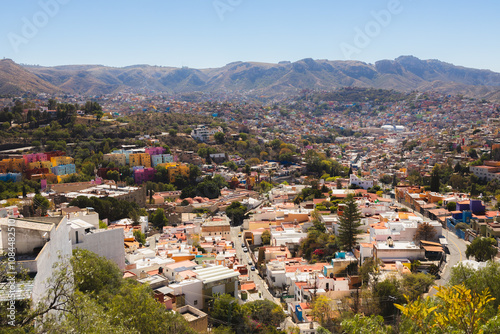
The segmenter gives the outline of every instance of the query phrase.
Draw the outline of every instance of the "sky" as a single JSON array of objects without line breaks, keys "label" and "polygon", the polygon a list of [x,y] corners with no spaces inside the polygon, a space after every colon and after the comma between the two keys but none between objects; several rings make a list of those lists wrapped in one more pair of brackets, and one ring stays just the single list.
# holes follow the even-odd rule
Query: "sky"
[{"label": "sky", "polygon": [[422,59],[436,59],[462,66],[500,71],[500,0],[438,0],[343,0],[149,0],[136,1],[122,0],[36,0],[2,0],[0,4],[0,58],[12,58],[17,63],[51,66],[73,64],[97,64],[120,67],[138,64],[198,68],[219,67],[234,61],[251,61],[264,62],[295,61],[305,58],[337,60],[358,60],[370,63],[383,59],[394,59],[402,55],[412,55]]}]

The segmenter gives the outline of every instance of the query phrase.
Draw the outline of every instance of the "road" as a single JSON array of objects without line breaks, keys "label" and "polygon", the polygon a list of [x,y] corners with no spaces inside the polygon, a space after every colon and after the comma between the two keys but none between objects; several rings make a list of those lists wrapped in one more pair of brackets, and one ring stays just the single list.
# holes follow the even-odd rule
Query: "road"
[{"label": "road", "polygon": [[[444,269],[441,274],[441,278],[435,281],[435,285],[445,285],[449,281],[451,274],[451,270],[454,265],[463,260],[466,259],[465,253],[467,246],[465,241],[457,237],[454,233],[447,230],[443,230],[443,234],[449,242],[448,248],[450,254],[446,254],[446,263]],[[433,296],[437,291],[432,286],[428,294]]]},{"label": "road", "polygon": [[[451,276],[451,270],[454,265],[463,260],[466,259],[465,252],[467,247],[467,243],[462,239],[458,238],[454,233],[444,228],[442,232],[448,241],[448,246],[449,254],[446,254],[446,262],[444,267],[441,272],[440,279],[435,281],[435,285],[445,285],[449,280]],[[415,211],[408,207],[400,203],[396,202],[397,206],[405,207],[411,212],[422,218],[424,218],[420,213]],[[438,291],[432,286],[427,294],[431,296],[433,295]]]},{"label": "road", "polygon": [[241,235],[239,238],[238,234],[240,231],[240,227],[231,227],[231,239],[234,243],[235,248],[237,257],[241,259],[241,263],[246,264],[248,269],[249,275],[249,280],[252,280],[255,284],[258,291],[262,293],[262,297],[269,300],[274,302],[280,305],[280,301],[279,298],[274,298],[267,288],[267,283],[259,276],[257,271],[251,271],[250,268],[251,266],[247,264],[250,262],[255,266],[255,262],[251,259],[249,251],[248,253],[243,252],[242,245],[243,241]]}]

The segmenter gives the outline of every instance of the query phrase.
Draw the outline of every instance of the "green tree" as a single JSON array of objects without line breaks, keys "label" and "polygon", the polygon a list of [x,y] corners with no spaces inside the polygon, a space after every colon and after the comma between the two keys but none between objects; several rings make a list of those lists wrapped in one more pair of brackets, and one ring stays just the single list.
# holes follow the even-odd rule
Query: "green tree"
[{"label": "green tree", "polygon": [[91,294],[95,296],[102,295],[111,295],[117,292],[120,286],[122,275],[121,271],[115,263],[88,250],[76,248],[70,261],[74,277],[74,282],[79,291]]},{"label": "green tree", "polygon": [[497,311],[500,305],[500,280],[497,278],[500,277],[500,263],[489,261],[485,267],[475,269],[471,266],[461,263],[460,263],[452,268],[450,279],[448,283],[450,286],[464,284],[466,288],[471,290],[477,294],[483,291],[488,290],[495,299],[492,303],[491,312],[493,315]]},{"label": "green tree", "polygon": [[260,333],[264,334],[271,333],[277,333],[276,328],[285,320],[286,316],[281,306],[269,300],[258,300],[246,303],[243,307],[245,313],[249,316],[246,322],[246,328],[245,332],[250,333]]},{"label": "green tree", "polygon": [[145,234],[140,231],[140,230],[137,229],[133,231],[133,234],[137,242],[138,242],[143,245],[146,243],[146,239]]},{"label": "green tree", "polygon": [[214,135],[214,137],[215,141],[219,144],[223,144],[225,140],[225,136],[223,132],[216,132]]},{"label": "green tree", "polygon": [[439,165],[435,165],[432,172],[431,177],[430,190],[433,192],[439,192],[440,186],[440,169]]},{"label": "green tree", "polygon": [[361,220],[361,215],[356,202],[353,194],[349,194],[344,202],[345,205],[342,216],[339,217],[339,230],[338,241],[342,249],[349,251],[353,249],[357,242],[357,235],[363,232],[359,228],[361,225],[360,218]]},{"label": "green tree", "polygon": [[152,224],[157,228],[161,228],[167,224],[168,223],[168,219],[166,218],[164,210],[162,208],[158,208],[152,215],[151,220]]},{"label": "green tree", "polygon": [[262,244],[265,245],[269,245],[270,243],[271,238],[271,234],[269,230],[265,230],[262,234],[261,239],[262,237]]},{"label": "green tree", "polygon": [[484,262],[482,261],[492,260],[495,255],[496,255],[498,251],[496,247],[495,248],[496,242],[495,238],[478,237],[472,241],[472,243],[467,246],[466,253],[466,257],[468,258],[472,256],[477,260],[475,261]]},{"label": "green tree", "polygon": [[456,202],[448,202],[447,205],[447,210],[451,212],[451,211],[455,211],[456,209]]},{"label": "green tree", "polygon": [[234,226],[238,226],[242,224],[244,219],[246,219],[247,215],[246,216],[247,208],[247,207],[243,205],[239,202],[237,201],[233,201],[226,209],[226,215],[230,218],[233,225]]},{"label": "green tree", "polygon": [[217,327],[222,323],[227,324],[234,330],[238,333],[244,332],[245,326],[245,321],[247,313],[245,308],[244,308],[239,304],[237,299],[233,297],[228,294],[222,294],[214,297],[211,308],[210,317],[218,321],[214,321],[214,326]]},{"label": "green tree", "polygon": [[356,334],[389,334],[393,333],[391,326],[385,325],[383,317],[379,316],[363,316],[359,314],[355,314],[354,316],[343,320],[341,323],[341,326],[343,333]]},{"label": "green tree", "polygon": [[42,195],[40,194],[36,194],[33,198],[32,204],[33,202],[33,207],[35,210],[39,208],[41,209],[41,213],[42,215],[46,215],[47,211],[50,207],[50,203],[49,200]]}]

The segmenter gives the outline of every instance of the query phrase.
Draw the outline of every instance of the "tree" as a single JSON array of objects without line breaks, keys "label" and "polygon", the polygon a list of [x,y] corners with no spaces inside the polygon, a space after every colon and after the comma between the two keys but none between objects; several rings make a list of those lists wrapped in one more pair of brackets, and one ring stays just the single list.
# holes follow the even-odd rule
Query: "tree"
[{"label": "tree", "polygon": [[338,240],[340,245],[342,249],[349,251],[353,249],[357,242],[357,235],[363,232],[358,229],[361,225],[360,221],[361,215],[358,208],[353,194],[349,194],[344,202],[345,205],[343,213],[339,218],[339,231]]},{"label": "tree", "polygon": [[219,144],[223,144],[225,140],[225,136],[223,132],[216,132],[214,135],[214,137],[215,141]]},{"label": "tree", "polygon": [[431,240],[435,237],[436,233],[436,229],[428,222],[424,222],[421,224],[419,224],[415,233],[414,240],[416,242],[420,242],[418,241],[424,240],[426,241]]},{"label": "tree", "polygon": [[497,310],[500,305],[500,280],[497,278],[500,277],[500,263],[490,261],[485,265],[487,266],[476,269],[468,265],[460,263],[452,268],[449,284],[454,285],[464,284],[466,288],[470,289],[476,294],[486,290],[490,291],[492,296],[496,299],[492,303],[491,309],[493,312]]},{"label": "tree", "polygon": [[422,333],[464,333],[468,334],[481,333],[480,329],[487,321],[485,312],[490,302],[494,299],[487,290],[480,293],[475,293],[468,289],[463,285],[455,285],[450,287],[438,286],[436,296],[437,302],[433,303],[429,297],[424,300],[418,299],[405,305],[396,304],[396,306],[401,312],[405,321],[402,327],[403,332]]},{"label": "tree", "polygon": [[140,231],[140,230],[137,229],[133,231],[133,234],[137,242],[138,242],[143,245],[146,243],[146,239],[145,234]]},{"label": "tree", "polygon": [[99,110],[95,112],[95,116],[97,121],[100,121],[104,114],[102,110]]},{"label": "tree", "polygon": [[117,292],[119,287],[122,276],[121,271],[115,263],[88,250],[78,248],[73,251],[73,255],[70,260],[73,273],[74,281],[76,288],[83,293],[90,293],[96,296],[106,294],[111,295]]},{"label": "tree", "polygon": [[451,211],[455,211],[456,209],[456,202],[448,202],[447,205],[447,210],[451,212]]},{"label": "tree", "polygon": [[238,226],[242,224],[244,219],[246,219],[247,215],[246,216],[247,207],[243,205],[242,206],[240,202],[237,201],[233,201],[226,209],[226,215],[230,218],[233,225],[234,226]]},{"label": "tree", "polygon": [[315,320],[319,322],[322,326],[326,327],[330,324],[333,317],[333,301],[329,298],[323,295],[319,295],[314,298],[313,299],[311,304],[312,314]]},{"label": "tree", "polygon": [[496,247],[495,248],[496,242],[495,238],[478,237],[472,241],[472,243],[467,246],[466,253],[466,257],[468,258],[472,256],[477,260],[475,261],[484,262],[482,261],[492,260],[495,255],[496,255],[498,251]]},{"label": "tree", "polygon": [[375,273],[378,267],[382,262],[380,259],[370,258],[366,258],[361,266],[359,270],[359,274],[363,285],[368,285],[371,277],[371,275]]},{"label": "tree", "polygon": [[164,210],[162,208],[158,208],[152,215],[151,220],[152,224],[157,228],[161,228],[167,224],[168,223],[168,219],[165,216]]},{"label": "tree", "polygon": [[358,314],[353,315],[355,316],[345,319],[341,322],[341,326],[343,333],[358,334],[364,334],[368,333],[373,334],[388,334],[392,333],[392,326],[385,326],[383,317],[379,316],[365,316]]},{"label": "tree", "polygon": [[262,234],[261,239],[262,237],[262,244],[265,245],[269,245],[270,243],[271,238],[271,234],[269,230],[265,230]]},{"label": "tree", "polygon": [[286,316],[281,306],[269,300],[258,300],[246,303],[243,307],[246,314],[248,314],[248,319],[246,322],[246,333],[260,333],[264,334],[271,333],[277,333],[276,328],[285,320]]},{"label": "tree", "polygon": [[40,194],[36,194],[33,198],[33,206],[35,210],[39,208],[41,209],[41,213],[42,215],[46,215],[47,211],[50,207],[50,203],[49,200],[42,195]]},{"label": "tree", "polygon": [[238,333],[243,332],[246,316],[246,310],[239,304],[237,299],[234,298],[228,294],[222,294],[214,297],[213,303],[211,307],[210,317],[218,321],[214,321],[213,325],[216,327],[220,326],[221,323],[229,325],[230,327]]},{"label": "tree", "polygon": [[440,184],[440,174],[439,176],[440,169],[439,165],[435,165],[432,172],[431,177],[431,181],[430,185],[431,189],[429,189],[433,192],[439,192]]}]

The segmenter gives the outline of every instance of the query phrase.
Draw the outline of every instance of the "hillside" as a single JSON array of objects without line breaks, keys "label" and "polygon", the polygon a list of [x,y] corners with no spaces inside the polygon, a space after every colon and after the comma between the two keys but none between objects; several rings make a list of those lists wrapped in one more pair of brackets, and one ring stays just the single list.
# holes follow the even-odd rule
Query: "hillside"
[{"label": "hillside", "polygon": [[38,77],[38,76],[9,59],[2,59],[0,62],[0,94],[4,95],[13,94],[19,94],[25,92],[35,92],[54,93],[61,89]]},{"label": "hillside", "polygon": [[107,67],[99,65],[72,65],[52,67],[28,66],[20,66],[9,60],[3,60],[0,64],[0,94],[7,94],[17,90],[26,90],[48,92],[58,89],[67,92],[86,94],[98,94],[122,91],[151,91],[173,93],[181,93],[198,91],[207,92],[241,92],[257,95],[274,96],[294,94],[303,89],[330,90],[345,86],[393,89],[401,91],[422,90],[433,90],[449,94],[463,94],[470,97],[483,98],[500,101],[500,74],[487,70],[472,69],[454,65],[437,60],[421,60],[412,56],[401,56],[394,60],[382,60],[372,64],[356,61],[338,61],[305,59],[294,62],[281,62],[277,64],[249,62],[234,62],[219,68],[201,69],[165,67],[144,65],[134,65],[121,68]]}]

